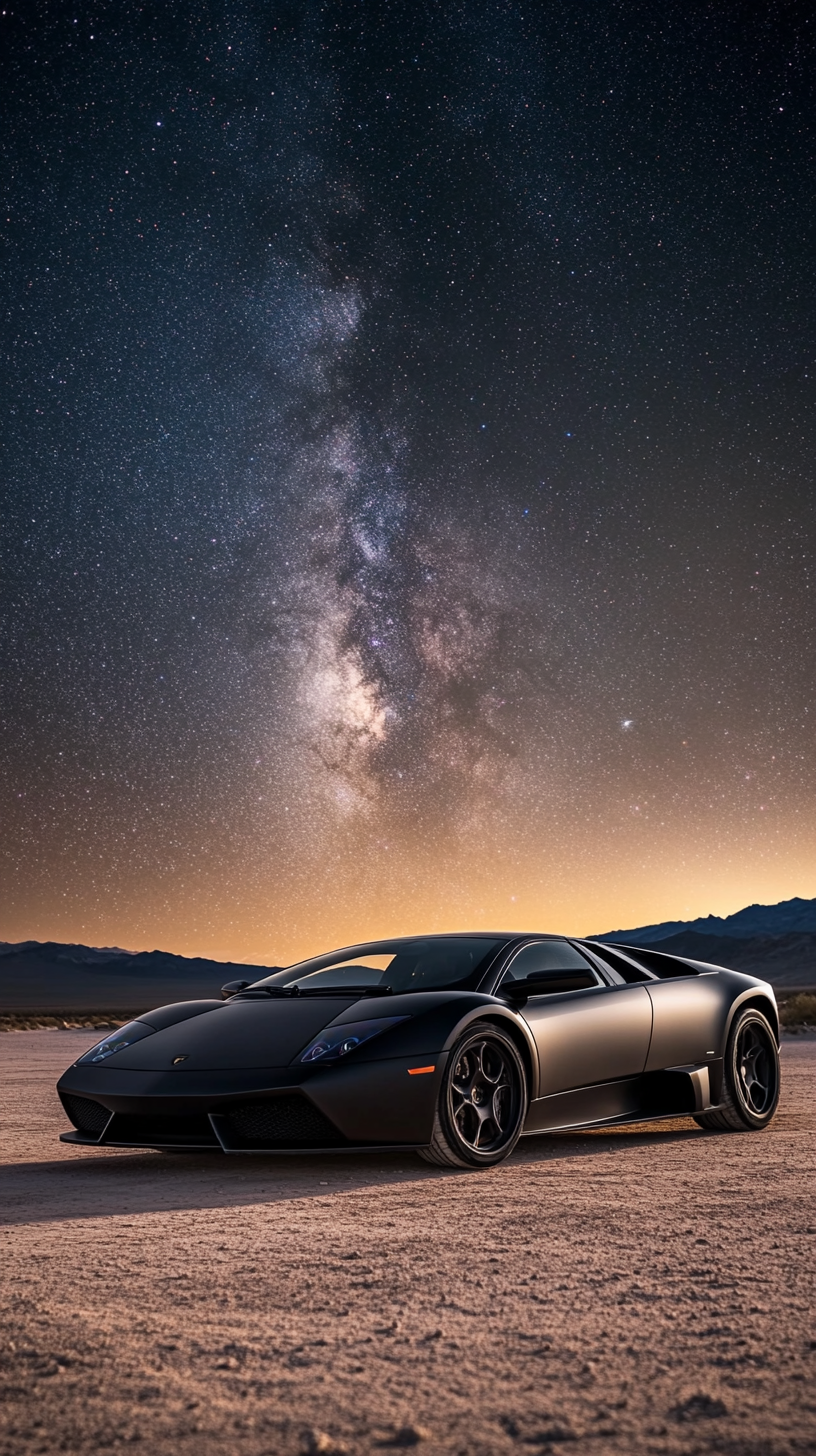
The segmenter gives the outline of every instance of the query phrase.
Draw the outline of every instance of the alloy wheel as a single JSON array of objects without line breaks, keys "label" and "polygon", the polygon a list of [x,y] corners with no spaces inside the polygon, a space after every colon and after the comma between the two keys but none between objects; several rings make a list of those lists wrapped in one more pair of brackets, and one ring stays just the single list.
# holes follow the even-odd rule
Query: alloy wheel
[{"label": "alloy wheel", "polygon": [[460,1138],[473,1151],[482,1154],[489,1153],[500,1147],[514,1129],[517,1116],[515,1088],[516,1078],[515,1071],[502,1045],[489,1037],[470,1044],[461,1053],[454,1068],[450,1083],[450,1113]]},{"label": "alloy wheel", "polygon": [[755,1022],[750,1022],[740,1030],[736,1049],[735,1062],[740,1093],[748,1109],[760,1117],[767,1109],[775,1093],[775,1060],[771,1055],[764,1029]]}]

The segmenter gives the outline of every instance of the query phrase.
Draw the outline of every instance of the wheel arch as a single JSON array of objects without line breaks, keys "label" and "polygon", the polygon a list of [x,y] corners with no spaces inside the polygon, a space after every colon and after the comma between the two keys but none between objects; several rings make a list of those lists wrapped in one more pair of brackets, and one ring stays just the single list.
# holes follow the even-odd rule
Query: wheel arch
[{"label": "wheel arch", "polygon": [[523,1060],[528,1081],[528,1094],[530,1102],[538,1093],[539,1074],[537,1050],[531,1034],[511,1013],[489,1007],[481,1008],[459,1024],[456,1031],[457,1038],[473,1021],[487,1022],[497,1026],[511,1037]]},{"label": "wheel arch", "polygon": [[730,1008],[726,1023],[723,1049],[724,1053],[735,1017],[745,1009],[755,1009],[761,1012],[769,1022],[777,1044],[780,1045],[780,1029],[778,1011],[773,997],[758,987],[754,990],[748,990],[733,1002]]}]

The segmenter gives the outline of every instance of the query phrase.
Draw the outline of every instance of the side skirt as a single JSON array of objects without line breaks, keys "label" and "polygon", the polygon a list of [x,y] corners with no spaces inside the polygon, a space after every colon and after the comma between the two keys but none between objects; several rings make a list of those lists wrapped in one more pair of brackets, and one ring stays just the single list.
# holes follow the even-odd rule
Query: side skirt
[{"label": "side skirt", "polygon": [[619,1081],[592,1085],[538,1099],[531,1103],[522,1136],[572,1128],[654,1120],[712,1110],[718,1104],[712,1098],[712,1080],[719,1091],[718,1069],[707,1064],[676,1067]]}]

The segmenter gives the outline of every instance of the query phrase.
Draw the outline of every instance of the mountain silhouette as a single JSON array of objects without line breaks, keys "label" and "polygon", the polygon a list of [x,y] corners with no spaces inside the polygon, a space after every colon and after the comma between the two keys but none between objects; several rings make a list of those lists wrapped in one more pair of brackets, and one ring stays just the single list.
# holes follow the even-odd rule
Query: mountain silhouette
[{"label": "mountain silhouette", "polygon": [[[165,951],[133,952],[116,947],[96,948],[79,944],[28,941],[17,943],[0,943],[0,1012],[60,1014],[109,1012],[134,1015],[163,1003],[220,996],[221,985],[230,980],[256,981],[277,968],[176,955]],[[780,988],[816,987],[816,901],[795,898],[773,906],[752,905],[728,917],[706,916],[689,922],[671,921],[593,936],[594,940],[645,946],[657,944],[668,953],[725,966],[767,979]]]},{"label": "mountain silhouette", "polygon": [[137,1014],[160,1004],[189,999],[220,997],[220,987],[229,980],[257,981],[277,967],[252,966],[197,957],[184,957],[163,951],[131,952],[114,948],[98,949],[81,945],[29,941],[16,944],[0,943],[0,1011],[24,1014],[30,1012],[112,1012]]},{"label": "mountain silhouette", "polygon": [[803,932],[773,937],[759,936],[743,939],[730,936],[701,934],[695,931],[685,931],[656,942],[630,939],[625,943],[635,948],[641,943],[644,948],[654,947],[663,952],[696,961],[722,966],[765,979],[779,989],[790,990],[816,987],[816,932]]},{"label": "mountain silhouette", "polygon": [[591,938],[603,941],[647,945],[687,932],[716,937],[732,937],[736,939],[748,939],[760,936],[776,937],[799,932],[816,933],[816,899],[793,898],[774,905],[753,904],[727,917],[708,916],[689,921],[669,921],[623,930],[615,930],[595,935]]}]

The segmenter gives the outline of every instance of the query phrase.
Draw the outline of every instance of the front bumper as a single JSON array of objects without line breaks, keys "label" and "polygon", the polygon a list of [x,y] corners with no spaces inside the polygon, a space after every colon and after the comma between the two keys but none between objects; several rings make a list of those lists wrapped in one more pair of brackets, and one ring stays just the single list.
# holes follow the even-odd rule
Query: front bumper
[{"label": "front bumper", "polygon": [[431,1141],[436,1103],[447,1054],[346,1064],[320,1070],[303,1068],[260,1068],[231,1071],[134,1071],[110,1067],[74,1066],[59,1080],[58,1092],[76,1131],[61,1134],[62,1141],[89,1146],[133,1147],[249,1153],[287,1153],[423,1147]]}]

